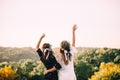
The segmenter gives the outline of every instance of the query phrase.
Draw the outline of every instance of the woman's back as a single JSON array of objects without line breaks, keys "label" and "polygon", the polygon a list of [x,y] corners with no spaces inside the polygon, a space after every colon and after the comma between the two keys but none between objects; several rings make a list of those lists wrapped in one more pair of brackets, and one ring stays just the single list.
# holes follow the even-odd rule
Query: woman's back
[{"label": "woman's back", "polygon": [[66,66],[66,64],[65,64],[63,59],[64,58],[60,57],[60,63],[62,67],[59,71],[58,76],[59,76],[59,80],[76,80],[75,71],[74,73],[74,68],[73,57],[74,53],[77,53],[73,51],[77,51],[72,49],[74,48],[72,48],[70,52],[72,55],[71,59]]},{"label": "woman's back", "polygon": [[73,59],[74,54],[78,52],[77,51],[75,47],[75,31],[77,28],[77,27],[75,24],[72,29],[72,48],[69,42],[65,40],[61,42],[60,49],[60,57],[59,61],[62,67],[59,71],[58,74],[59,79],[57,80],[77,80],[76,77],[74,70],[74,66]]}]

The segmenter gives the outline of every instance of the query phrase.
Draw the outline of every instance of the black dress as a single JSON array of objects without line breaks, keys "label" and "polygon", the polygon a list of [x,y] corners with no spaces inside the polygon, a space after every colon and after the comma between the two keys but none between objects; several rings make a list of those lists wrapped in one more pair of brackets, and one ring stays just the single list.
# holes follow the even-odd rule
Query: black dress
[{"label": "black dress", "polygon": [[58,80],[58,72],[57,71],[58,70],[60,69],[61,67],[59,63],[57,61],[55,57],[51,54],[49,56],[47,60],[46,57],[47,54],[43,55],[43,53],[40,48],[39,50],[38,48],[37,52],[40,58],[40,59],[46,68],[46,69],[50,69],[54,67],[57,69],[57,70],[56,71],[52,72],[49,73],[44,76],[43,80]]}]

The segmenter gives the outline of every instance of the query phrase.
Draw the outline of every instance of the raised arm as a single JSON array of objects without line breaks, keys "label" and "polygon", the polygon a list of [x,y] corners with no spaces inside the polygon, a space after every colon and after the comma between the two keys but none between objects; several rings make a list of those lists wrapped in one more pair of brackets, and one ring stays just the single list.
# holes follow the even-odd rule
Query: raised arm
[{"label": "raised arm", "polygon": [[75,31],[77,28],[76,24],[75,24],[72,29],[72,46],[75,47],[75,42],[76,36],[75,35]]},{"label": "raised arm", "polygon": [[40,46],[42,40],[45,36],[45,34],[43,33],[38,42],[36,46],[36,50],[38,50]]}]

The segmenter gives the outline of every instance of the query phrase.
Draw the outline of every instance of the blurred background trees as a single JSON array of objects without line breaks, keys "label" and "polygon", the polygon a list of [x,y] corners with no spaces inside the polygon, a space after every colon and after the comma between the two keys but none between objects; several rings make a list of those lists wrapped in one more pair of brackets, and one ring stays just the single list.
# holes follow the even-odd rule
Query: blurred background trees
[{"label": "blurred background trees", "polygon": [[[120,49],[104,48],[76,48],[78,49],[78,53],[74,56],[75,72],[77,77],[77,80],[119,80],[120,78]],[[6,48],[0,47],[0,80],[42,80],[43,74],[43,73],[45,69],[38,56],[34,49],[29,47],[27,48],[9,48],[11,47]],[[55,49],[56,54],[57,53],[57,49]]]}]

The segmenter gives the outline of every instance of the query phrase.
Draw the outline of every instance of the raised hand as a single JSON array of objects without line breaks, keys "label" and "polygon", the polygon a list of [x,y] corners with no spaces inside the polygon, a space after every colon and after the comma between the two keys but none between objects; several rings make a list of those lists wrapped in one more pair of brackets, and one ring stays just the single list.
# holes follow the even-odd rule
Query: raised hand
[{"label": "raised hand", "polygon": [[75,24],[73,27],[73,31],[75,31],[77,29],[77,25]]},{"label": "raised hand", "polygon": [[42,40],[45,36],[45,34],[43,33],[38,42],[36,46],[36,50],[38,50],[40,46]]},{"label": "raised hand", "polygon": [[45,36],[44,32],[41,37],[42,38],[46,37]]},{"label": "raised hand", "polygon": [[72,46],[75,47],[75,37],[76,39],[75,35],[75,31],[77,28],[76,24],[75,24],[72,29]]}]

